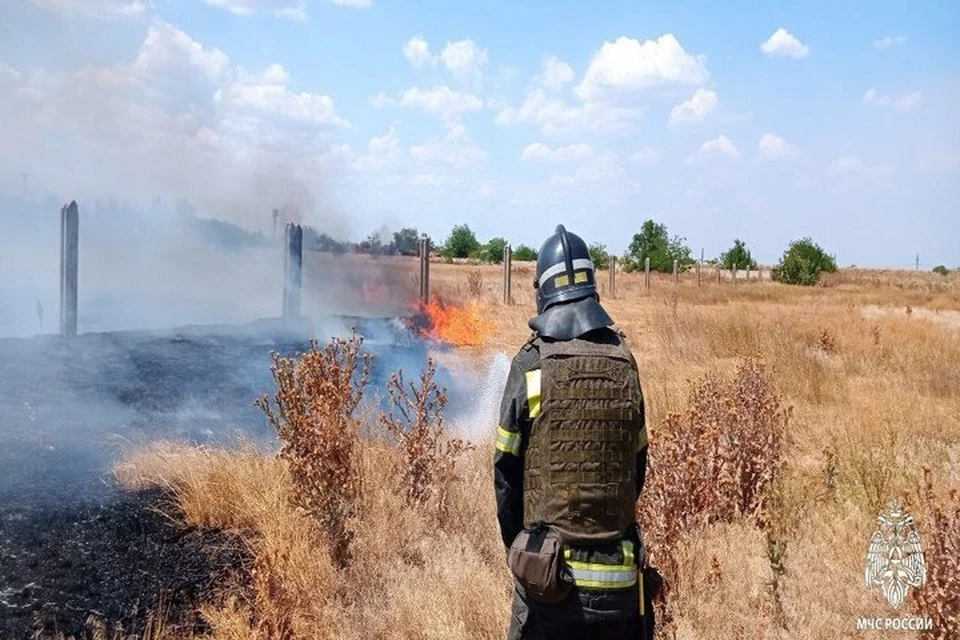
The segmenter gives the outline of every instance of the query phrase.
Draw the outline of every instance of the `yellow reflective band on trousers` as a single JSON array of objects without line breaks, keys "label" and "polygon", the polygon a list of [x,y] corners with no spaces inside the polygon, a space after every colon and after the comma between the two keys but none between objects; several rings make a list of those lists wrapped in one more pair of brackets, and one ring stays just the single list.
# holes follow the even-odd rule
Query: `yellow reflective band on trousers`
[{"label": "yellow reflective band on trousers", "polygon": [[502,452],[511,454],[519,457],[521,437],[519,432],[511,432],[499,426],[497,427],[496,449]]},{"label": "yellow reflective band on trousers", "polygon": [[567,566],[571,569],[576,586],[583,588],[604,589],[619,589],[632,587],[637,581],[637,568],[635,564],[633,545],[630,541],[622,541],[623,563],[619,565],[612,565],[577,561],[571,559],[572,554],[570,549],[565,549],[565,558]]},{"label": "yellow reflective band on trousers", "polygon": [[538,368],[537,370],[529,371],[525,374],[527,390],[527,397],[529,416],[532,420],[541,414],[541,372]]}]

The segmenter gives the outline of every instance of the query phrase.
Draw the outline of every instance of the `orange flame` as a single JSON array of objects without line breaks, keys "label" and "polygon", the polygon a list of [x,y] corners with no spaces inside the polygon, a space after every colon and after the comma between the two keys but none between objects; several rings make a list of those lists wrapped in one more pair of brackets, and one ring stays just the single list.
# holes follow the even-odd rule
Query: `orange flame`
[{"label": "orange flame", "polygon": [[465,306],[448,305],[434,298],[425,305],[421,303],[419,307],[421,318],[418,331],[422,336],[451,344],[458,347],[481,346],[493,332],[494,327],[488,319],[486,309],[479,303],[473,300]]}]

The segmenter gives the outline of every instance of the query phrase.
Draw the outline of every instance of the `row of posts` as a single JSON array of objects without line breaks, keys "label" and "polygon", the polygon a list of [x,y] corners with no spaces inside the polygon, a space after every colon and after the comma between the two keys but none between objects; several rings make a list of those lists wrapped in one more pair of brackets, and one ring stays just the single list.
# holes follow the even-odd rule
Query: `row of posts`
[{"label": "row of posts", "polygon": [[[78,317],[79,210],[77,203],[73,201],[61,209],[60,281],[60,335],[71,336],[77,335]],[[282,317],[288,319],[300,317],[301,304],[303,253],[303,230],[301,225],[287,224],[285,230],[284,245],[284,267]],[[424,237],[419,240],[419,297],[424,303],[430,299],[430,259],[431,244],[429,238]],[[508,243],[503,249],[503,305],[513,305],[512,290],[512,248]],[[610,256],[608,296],[616,297],[617,258]],[[650,261],[648,256],[644,266],[644,288],[650,290]],[[679,282],[679,263],[674,259],[672,275],[675,285]],[[701,284],[702,261],[695,264],[697,286]],[[719,265],[716,270],[717,283],[721,283],[722,273]],[[733,282],[736,282],[737,269],[735,265],[731,272]],[[746,281],[751,280],[751,270],[746,271]],[[762,280],[762,271],[758,271],[758,278]]]}]

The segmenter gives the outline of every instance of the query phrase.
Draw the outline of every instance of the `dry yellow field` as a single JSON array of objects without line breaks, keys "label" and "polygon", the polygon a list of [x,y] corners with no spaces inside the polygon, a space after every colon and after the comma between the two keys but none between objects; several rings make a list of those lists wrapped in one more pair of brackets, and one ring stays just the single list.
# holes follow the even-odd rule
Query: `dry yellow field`
[{"label": "dry yellow field", "polygon": [[[643,291],[643,275],[619,274],[615,299],[606,295],[607,274],[600,274],[604,304],[627,336],[640,366],[654,463],[668,414],[685,410],[698,379],[729,380],[745,358],[760,358],[790,415],[784,439],[784,466],[774,509],[784,549],[782,572],[775,576],[764,531],[746,517],[711,525],[684,536],[671,551],[679,568],[669,597],[675,638],[857,638],[857,618],[915,615],[911,598],[896,612],[864,584],[864,563],[876,516],[890,498],[903,496],[928,549],[937,534],[960,555],[960,517],[952,510],[937,530],[932,521],[933,505],[949,506],[949,492],[960,489],[960,277],[845,269],[814,288],[789,287],[766,281],[717,284],[707,271],[701,288],[685,273],[680,284],[655,275],[651,292]],[[255,560],[250,571],[199,604],[215,638],[503,638],[506,630],[511,586],[496,525],[491,464],[496,416],[490,415],[490,435],[461,459],[444,516],[432,507],[410,508],[391,473],[398,455],[386,439],[365,440],[359,447],[361,486],[356,517],[351,520],[352,558],[345,567],[332,562],[323,535],[291,504],[292,480],[283,461],[250,450],[219,451],[162,443],[138,452],[116,466],[118,480],[127,488],[160,485],[169,488],[184,520],[196,526],[231,529],[246,542]],[[465,350],[480,362],[498,351],[512,355],[530,335],[526,323],[533,312],[532,265],[514,265],[514,306],[502,307],[499,267],[432,264],[432,292],[453,302],[482,301],[494,325],[485,345]],[[949,631],[941,622],[960,615],[957,591],[941,595],[940,634]],[[928,554],[928,563],[948,572],[946,585],[957,587],[958,562],[946,569]],[[925,469],[932,481],[935,500],[921,500]],[[905,632],[869,632],[868,637],[917,637]]]}]

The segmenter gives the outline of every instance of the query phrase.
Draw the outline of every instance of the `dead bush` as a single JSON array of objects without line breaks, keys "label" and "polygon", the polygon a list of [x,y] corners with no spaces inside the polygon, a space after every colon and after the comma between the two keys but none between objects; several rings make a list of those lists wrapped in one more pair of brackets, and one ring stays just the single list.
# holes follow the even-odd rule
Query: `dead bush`
[{"label": "dead bush", "polygon": [[475,299],[480,298],[483,293],[483,277],[482,272],[478,269],[470,271],[467,275],[467,290],[470,296]]},{"label": "dead bush", "polygon": [[456,480],[455,465],[460,456],[474,446],[460,439],[445,437],[443,421],[443,409],[447,399],[446,390],[438,386],[434,379],[436,366],[429,357],[417,383],[405,383],[401,370],[393,374],[387,385],[392,405],[390,413],[380,415],[380,423],[398,440],[400,453],[397,472],[404,486],[407,503],[414,505],[422,505],[433,499],[441,523],[446,517],[449,485]]},{"label": "dead bush", "polygon": [[372,356],[360,353],[363,338],[354,332],[349,339],[335,337],[322,349],[316,340],[311,340],[309,350],[299,357],[289,358],[273,353],[272,373],[277,387],[273,407],[266,395],[256,401],[276,429],[281,442],[280,456],[287,462],[294,484],[294,498],[297,504],[319,523],[327,536],[334,560],[342,566],[348,562],[351,533],[347,521],[355,515],[360,490],[358,421],[353,417],[368,379]]},{"label": "dead bush", "polygon": [[960,637],[960,495],[954,488],[945,499],[939,499],[936,494],[930,469],[925,467],[923,485],[917,492],[919,511],[918,522],[922,539],[927,570],[927,581],[925,585],[910,592],[913,606],[919,616],[933,618],[933,630],[920,632],[919,637],[925,640],[943,640]]},{"label": "dead bush", "polygon": [[[651,442],[648,478],[638,515],[650,547],[651,556],[663,573],[669,590],[677,589],[678,563],[676,552],[679,545],[707,525],[748,517],[764,528],[769,520],[767,494],[780,475],[784,464],[782,444],[791,409],[784,406],[762,363],[749,359],[738,366],[735,377],[729,381],[707,376],[694,385],[689,408],[681,412],[669,413],[657,431],[657,437]],[[778,548],[774,564],[781,569],[785,548]],[[670,621],[671,612],[663,611],[664,621]]]}]

